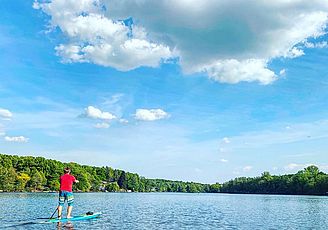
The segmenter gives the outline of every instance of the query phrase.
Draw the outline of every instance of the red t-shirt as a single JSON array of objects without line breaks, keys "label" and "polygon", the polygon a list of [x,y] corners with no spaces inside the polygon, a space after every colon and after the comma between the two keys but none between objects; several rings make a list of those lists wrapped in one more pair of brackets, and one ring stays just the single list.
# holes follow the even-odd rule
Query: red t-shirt
[{"label": "red t-shirt", "polygon": [[65,174],[60,177],[60,189],[61,191],[65,191],[72,192],[72,185],[74,181],[75,183],[75,177],[69,174]]}]

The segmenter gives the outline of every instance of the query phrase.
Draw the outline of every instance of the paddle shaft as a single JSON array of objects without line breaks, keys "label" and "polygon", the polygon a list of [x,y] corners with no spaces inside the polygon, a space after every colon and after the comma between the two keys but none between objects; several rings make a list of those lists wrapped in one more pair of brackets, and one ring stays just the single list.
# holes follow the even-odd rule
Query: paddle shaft
[{"label": "paddle shaft", "polygon": [[58,205],[55,210],[49,219],[51,219],[54,215],[58,209]]}]

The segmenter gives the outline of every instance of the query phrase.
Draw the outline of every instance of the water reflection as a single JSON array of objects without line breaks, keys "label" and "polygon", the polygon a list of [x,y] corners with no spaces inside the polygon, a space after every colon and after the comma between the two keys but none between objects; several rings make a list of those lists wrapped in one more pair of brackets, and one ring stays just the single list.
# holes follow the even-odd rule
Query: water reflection
[{"label": "water reflection", "polygon": [[67,230],[74,230],[74,227],[72,222],[68,222],[64,223],[58,222],[57,225],[57,230],[64,230],[62,229]]}]

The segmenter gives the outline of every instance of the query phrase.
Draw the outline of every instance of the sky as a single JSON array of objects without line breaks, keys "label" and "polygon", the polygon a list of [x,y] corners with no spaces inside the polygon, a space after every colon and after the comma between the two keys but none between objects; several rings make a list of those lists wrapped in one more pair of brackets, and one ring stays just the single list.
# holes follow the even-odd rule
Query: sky
[{"label": "sky", "polygon": [[310,2],[305,0],[250,1],[206,0],[155,1],[147,0],[60,0],[38,1],[22,0],[14,1],[4,0],[0,6],[0,152],[7,154],[40,156],[61,161],[100,166],[107,166],[137,173],[148,178],[158,178],[209,183],[222,182],[241,176],[254,177],[266,171],[276,175],[294,173],[314,163],[324,172],[328,172],[328,71],[327,67],[328,57],[328,2],[316,0]]}]

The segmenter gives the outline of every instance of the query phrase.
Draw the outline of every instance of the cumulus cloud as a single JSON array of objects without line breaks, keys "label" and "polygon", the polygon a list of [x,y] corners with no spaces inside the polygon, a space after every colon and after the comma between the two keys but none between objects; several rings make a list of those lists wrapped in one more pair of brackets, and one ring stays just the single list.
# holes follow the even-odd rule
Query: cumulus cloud
[{"label": "cumulus cloud", "polygon": [[102,129],[106,129],[110,127],[110,124],[104,122],[102,123],[98,123],[94,125],[95,128]]},{"label": "cumulus cloud", "polygon": [[220,162],[225,163],[227,163],[229,161],[225,159],[220,159]]},{"label": "cumulus cloud", "polygon": [[9,120],[11,119],[13,115],[12,114],[9,110],[1,108],[0,109],[0,118],[4,120]]},{"label": "cumulus cloud", "polygon": [[135,119],[143,121],[152,121],[157,120],[164,119],[169,117],[169,114],[161,109],[138,109],[136,110]]},{"label": "cumulus cloud", "polygon": [[10,142],[21,142],[21,143],[25,142],[25,143],[29,141],[29,138],[22,136],[15,136],[9,137],[11,136],[5,136],[5,141]]},{"label": "cumulus cloud", "polygon": [[126,22],[120,19],[112,19],[104,15],[105,9],[102,1],[94,0],[85,0],[81,1],[67,0],[54,0],[46,3],[41,3],[35,2],[32,6],[36,9],[42,9],[46,14],[51,15],[51,26],[59,28],[68,38],[68,42],[64,44],[60,44],[55,48],[57,55],[61,56],[63,62],[89,62],[100,65],[113,67],[119,70],[126,71],[142,66],[157,67],[161,62],[174,57],[169,47],[163,44],[154,42],[148,39],[146,34],[143,28],[136,25],[130,25]]},{"label": "cumulus cloud", "polygon": [[97,108],[92,106],[88,106],[85,110],[83,114],[80,116],[85,117],[86,117],[94,119],[111,120],[116,119],[116,116],[108,112],[104,112]]},{"label": "cumulus cloud", "polygon": [[268,84],[276,80],[278,76],[274,71],[269,69],[268,64],[273,58],[295,58],[305,54],[304,48],[315,47],[326,47],[326,44],[307,43],[309,39],[316,39],[324,34],[327,25],[328,1],[314,0],[310,2],[306,0],[288,1],[283,0],[269,1],[246,1],[242,0],[230,1],[197,0],[179,1],[170,0],[164,1],[142,0],[85,0],[81,1],[67,0],[54,0],[42,3],[34,2],[33,7],[41,10],[51,16],[51,26],[59,28],[67,38],[67,43],[59,44],[55,49],[64,62],[89,62],[105,66],[110,66],[123,71],[129,70],[142,66],[156,67],[162,62],[174,57],[178,57],[184,73],[204,72],[213,80],[226,83],[237,83],[241,81],[251,82],[256,81],[262,84]]},{"label": "cumulus cloud", "polygon": [[229,83],[234,84],[243,81],[250,82],[254,81],[258,81],[262,84],[268,84],[277,79],[277,77],[275,73],[267,68],[267,61],[262,59],[248,59],[240,61],[233,59],[228,59],[226,60],[219,60],[212,64],[203,66],[203,70],[208,74],[209,78],[224,83]]}]

